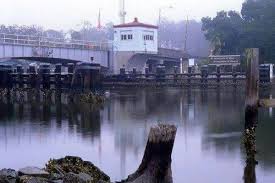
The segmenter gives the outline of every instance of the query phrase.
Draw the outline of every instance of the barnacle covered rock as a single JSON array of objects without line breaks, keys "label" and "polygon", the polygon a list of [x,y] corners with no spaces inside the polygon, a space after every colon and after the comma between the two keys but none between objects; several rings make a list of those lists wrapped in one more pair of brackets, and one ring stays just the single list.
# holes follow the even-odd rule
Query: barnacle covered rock
[{"label": "barnacle covered rock", "polygon": [[[83,174],[83,173],[88,175],[92,178],[90,182],[93,183],[97,183],[100,181],[104,181],[108,182],[110,181],[110,177],[90,162],[86,161],[84,161],[80,158],[79,157],[67,156],[67,157],[59,159],[53,159],[49,161],[46,165],[46,170],[52,174],[54,173],[63,174],[68,176],[68,173],[73,173],[76,175]],[[74,176],[70,176],[68,177],[72,177],[76,178]]]}]

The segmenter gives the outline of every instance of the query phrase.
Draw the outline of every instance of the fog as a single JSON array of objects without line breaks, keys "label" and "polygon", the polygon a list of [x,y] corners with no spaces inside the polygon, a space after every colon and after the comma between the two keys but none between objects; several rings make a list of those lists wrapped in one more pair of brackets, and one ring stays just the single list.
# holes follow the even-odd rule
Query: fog
[{"label": "fog", "polygon": [[[118,10],[119,12],[119,0],[1,0],[0,10],[1,14],[0,19],[1,24],[9,25],[13,24],[26,25],[34,24],[53,29],[62,29],[68,30],[72,28],[76,29],[83,20],[90,21],[93,25],[97,25],[98,15],[99,9],[101,9],[102,24],[109,23],[107,22],[119,23]],[[131,21],[134,17],[138,17],[141,21],[156,24],[159,16],[159,8],[162,8],[162,16],[172,21],[181,21],[186,19],[187,14],[192,19],[200,20],[203,16],[215,16],[217,11],[224,10],[235,10],[240,11],[243,0],[149,0],[126,0],[126,9],[127,13],[126,20]],[[173,6],[173,9],[167,9],[168,6]]]}]

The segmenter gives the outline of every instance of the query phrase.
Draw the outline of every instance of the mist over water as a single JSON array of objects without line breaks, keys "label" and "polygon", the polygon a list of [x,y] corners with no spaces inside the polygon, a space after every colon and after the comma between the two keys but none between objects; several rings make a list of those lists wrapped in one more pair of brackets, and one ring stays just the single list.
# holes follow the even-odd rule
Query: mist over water
[{"label": "mist over water", "polygon": [[[193,89],[188,90],[180,89],[143,90],[136,89],[134,90],[113,90],[110,97],[101,108],[94,108],[87,104],[77,104],[67,103],[64,99],[45,101],[18,101],[2,99],[0,103],[0,168],[11,168],[18,169],[29,165],[43,167],[50,158],[58,158],[68,155],[75,155],[92,162],[99,167],[110,176],[112,180],[119,180],[136,170],[142,158],[150,127],[154,124],[159,122],[176,124],[178,129],[172,157],[172,175],[175,183],[188,182],[230,183],[235,182],[243,182],[245,162],[245,154],[242,142],[242,137],[244,126],[244,92],[239,89],[211,89],[207,90]],[[257,183],[270,183],[275,180],[275,149],[273,144],[275,123],[271,120],[275,115],[275,110],[269,109],[260,109],[259,124],[256,132],[258,153],[256,159],[260,162],[256,167]],[[272,93],[264,92],[261,97],[269,97]]]}]

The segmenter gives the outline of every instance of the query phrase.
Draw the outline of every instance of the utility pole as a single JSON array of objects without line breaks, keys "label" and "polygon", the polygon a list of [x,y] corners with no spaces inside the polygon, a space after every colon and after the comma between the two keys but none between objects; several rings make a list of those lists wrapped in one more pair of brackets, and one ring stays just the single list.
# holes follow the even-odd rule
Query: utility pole
[{"label": "utility pole", "polygon": [[97,28],[100,29],[101,29],[101,10],[99,8],[98,20],[98,24]]},{"label": "utility pole", "polygon": [[120,23],[123,24],[125,23],[126,12],[125,9],[125,0],[120,0],[119,17],[120,15]]},{"label": "utility pole", "polygon": [[187,16],[185,29],[185,33],[184,46],[184,51],[186,54],[187,50],[187,46],[188,32],[188,26],[189,22],[188,15]]}]

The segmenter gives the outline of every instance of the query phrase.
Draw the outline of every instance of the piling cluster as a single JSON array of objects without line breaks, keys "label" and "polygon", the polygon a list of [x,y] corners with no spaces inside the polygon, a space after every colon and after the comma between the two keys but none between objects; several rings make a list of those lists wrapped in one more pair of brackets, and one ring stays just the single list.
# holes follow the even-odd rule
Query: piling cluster
[{"label": "piling cluster", "polygon": [[99,64],[85,63],[73,64],[69,64],[71,63],[65,65],[57,64],[54,65],[41,63],[40,65],[30,65],[26,66],[18,65],[16,67],[11,65],[0,65],[0,75],[1,79],[0,84],[0,88],[6,88],[10,89],[12,88],[29,89],[27,88],[43,89],[47,90],[50,89],[63,90],[61,89],[74,90],[90,90],[92,91],[101,87],[101,68]]}]

